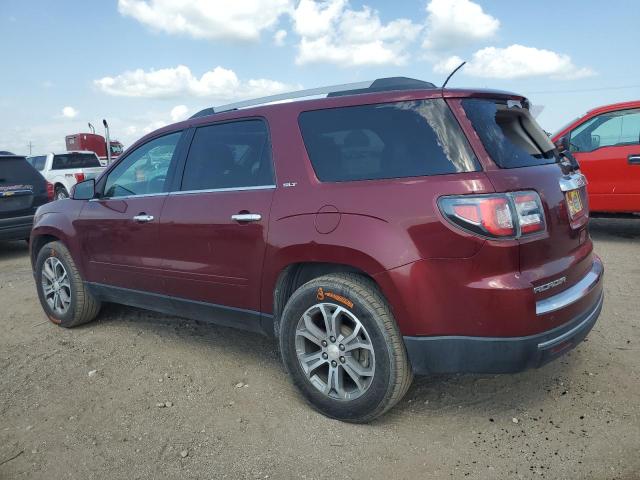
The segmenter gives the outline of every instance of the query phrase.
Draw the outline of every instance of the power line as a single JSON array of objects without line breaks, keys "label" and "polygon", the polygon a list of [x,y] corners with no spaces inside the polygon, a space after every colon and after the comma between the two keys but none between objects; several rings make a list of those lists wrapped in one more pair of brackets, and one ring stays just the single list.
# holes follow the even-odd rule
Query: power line
[{"label": "power line", "polygon": [[605,87],[594,88],[584,89],[562,90],[533,91],[528,92],[528,94],[545,94],[568,93],[574,93],[589,92],[598,91],[615,90],[635,88],[640,88],[640,84],[636,85],[621,86]]}]

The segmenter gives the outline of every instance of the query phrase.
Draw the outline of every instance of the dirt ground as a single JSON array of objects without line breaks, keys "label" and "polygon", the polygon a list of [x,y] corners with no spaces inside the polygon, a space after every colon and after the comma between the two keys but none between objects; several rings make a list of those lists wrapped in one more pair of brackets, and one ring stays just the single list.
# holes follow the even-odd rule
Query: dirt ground
[{"label": "dirt ground", "polygon": [[492,376],[463,375],[417,378],[405,398],[388,414],[370,425],[352,425],[329,420],[311,410],[292,387],[279,362],[274,342],[260,336],[114,305],[106,306],[96,322],[69,331],[48,323],[37,300],[25,243],[0,243],[0,478],[90,479],[185,478],[391,478],[422,479],[459,478],[640,479],[640,220],[602,219],[592,221],[592,235],[606,268],[606,293],[604,311],[587,341],[565,357],[543,368],[514,375]]}]

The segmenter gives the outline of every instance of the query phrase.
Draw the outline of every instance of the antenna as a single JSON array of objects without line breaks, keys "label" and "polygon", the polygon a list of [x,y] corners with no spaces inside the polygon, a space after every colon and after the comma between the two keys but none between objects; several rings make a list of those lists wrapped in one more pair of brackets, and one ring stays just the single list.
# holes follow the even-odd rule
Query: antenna
[{"label": "antenna", "polygon": [[441,90],[444,90],[445,87],[449,81],[457,71],[461,69],[466,63],[466,61],[464,61],[454,69],[449,75],[446,79],[441,88]]}]

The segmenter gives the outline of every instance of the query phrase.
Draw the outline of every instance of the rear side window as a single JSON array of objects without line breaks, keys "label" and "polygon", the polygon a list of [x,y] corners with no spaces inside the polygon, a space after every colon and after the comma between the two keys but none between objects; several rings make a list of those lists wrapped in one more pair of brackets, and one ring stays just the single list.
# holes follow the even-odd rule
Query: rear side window
[{"label": "rear side window", "polygon": [[514,168],[554,163],[556,159],[555,147],[548,137],[538,125],[527,109],[507,101],[487,99],[464,99],[461,104],[490,157],[500,168]]},{"label": "rear side window", "polygon": [[86,168],[99,167],[101,166],[97,157],[95,154],[81,153],[68,153],[66,154],[54,155],[52,166],[52,169],[56,170],[61,169],[71,169]]},{"label": "rear side window", "polygon": [[198,128],[195,133],[187,157],[181,189],[185,191],[268,186],[272,186],[274,182],[273,177],[269,138],[267,128],[264,121],[255,119],[207,126]]},{"label": "rear side window", "polygon": [[298,119],[306,148],[314,169],[319,180],[329,182],[382,179],[437,175],[476,171],[480,168],[464,134],[446,103],[441,99],[436,99],[336,108],[303,112]]}]

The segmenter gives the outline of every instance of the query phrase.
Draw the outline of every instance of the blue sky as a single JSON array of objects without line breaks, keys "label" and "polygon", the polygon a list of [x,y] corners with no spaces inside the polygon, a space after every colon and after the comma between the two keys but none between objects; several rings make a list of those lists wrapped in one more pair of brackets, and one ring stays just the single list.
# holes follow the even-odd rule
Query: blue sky
[{"label": "blue sky", "polygon": [[147,132],[209,106],[248,97],[274,93],[301,86],[306,88],[391,76],[409,76],[441,83],[458,57],[470,62],[453,80],[450,85],[499,88],[525,93],[535,105],[545,106],[538,120],[549,132],[597,105],[640,98],[640,67],[637,58],[637,26],[640,19],[640,2],[634,0],[513,2],[484,0],[408,0],[396,2],[331,0],[213,0],[206,2],[187,0],[40,1],[4,0],[0,1],[1,56],[3,63],[0,85],[0,148],[28,154],[28,142],[33,142],[33,153],[64,149],[64,134],[85,131],[89,121],[98,127],[103,117],[109,119],[113,136],[128,145]]}]

